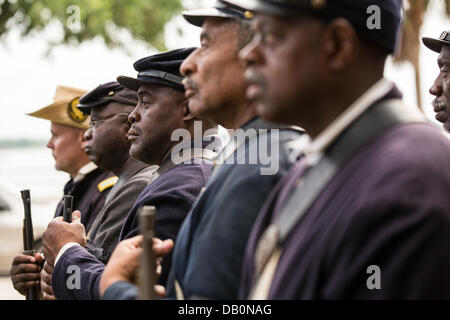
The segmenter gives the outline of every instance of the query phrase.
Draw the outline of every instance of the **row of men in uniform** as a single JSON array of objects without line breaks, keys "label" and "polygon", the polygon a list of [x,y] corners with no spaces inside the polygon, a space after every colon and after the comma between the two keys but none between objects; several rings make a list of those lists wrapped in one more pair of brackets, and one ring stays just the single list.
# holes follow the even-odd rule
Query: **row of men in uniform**
[{"label": "row of men in uniform", "polygon": [[[155,289],[162,297],[192,299],[347,299],[450,298],[450,238],[450,144],[448,139],[419,113],[403,104],[401,94],[395,85],[383,77],[385,59],[396,49],[402,9],[401,0],[365,1],[310,1],[228,0],[217,2],[213,8],[190,11],[183,14],[187,21],[202,28],[199,48],[178,49],[144,58],[133,64],[138,78],[118,77],[118,82],[107,83],[86,94],[69,88],[59,87],[53,105],[32,114],[52,121],[52,138],[48,146],[52,149],[58,169],[68,172],[73,177],[64,190],[75,195],[75,209],[72,224],[57,218],[50,223],[43,237],[43,255],[32,257],[18,255],[13,261],[11,276],[15,288],[22,293],[34,286],[40,286],[45,299],[136,299],[135,273],[140,261],[142,238],[139,234],[138,211],[144,205],[156,206],[154,254],[163,259],[158,269],[159,285]],[[270,136],[277,132],[280,148],[276,155],[279,169],[275,175],[261,175],[262,164],[238,164],[262,138],[258,133],[243,144],[224,149],[218,135],[208,133],[199,141],[201,150],[177,165],[170,156],[177,143],[171,139],[172,132],[182,127],[194,136],[194,121],[202,121],[203,133],[222,125],[229,129],[252,129]],[[433,103],[438,119],[450,131],[450,88],[447,73],[450,63],[450,35],[445,31],[439,39],[423,38],[424,45],[439,54],[439,74],[430,92],[437,97]],[[367,28],[367,6],[375,4],[381,9],[382,29]],[[68,268],[75,265],[81,269],[80,288],[67,287]],[[234,164],[218,165],[215,160],[225,152],[235,159]],[[381,276],[371,286],[369,279],[374,266]],[[300,154],[292,158],[292,145]],[[103,170],[96,168],[83,153]]]}]

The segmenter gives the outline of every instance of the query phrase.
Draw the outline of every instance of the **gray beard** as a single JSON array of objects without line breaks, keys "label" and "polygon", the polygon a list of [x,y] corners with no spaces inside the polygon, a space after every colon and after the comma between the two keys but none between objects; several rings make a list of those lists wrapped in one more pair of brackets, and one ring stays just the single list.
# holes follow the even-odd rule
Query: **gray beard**
[{"label": "gray beard", "polygon": [[444,102],[437,102],[435,99],[432,103],[433,108],[445,109],[449,111],[450,113],[450,101]]}]

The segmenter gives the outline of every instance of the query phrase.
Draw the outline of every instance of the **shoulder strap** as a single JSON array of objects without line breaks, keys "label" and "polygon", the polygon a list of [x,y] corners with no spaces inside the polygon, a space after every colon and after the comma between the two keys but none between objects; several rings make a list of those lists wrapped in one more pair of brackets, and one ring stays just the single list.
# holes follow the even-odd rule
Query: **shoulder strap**
[{"label": "shoulder strap", "polygon": [[97,187],[100,193],[114,186],[117,182],[119,178],[117,176],[113,176],[108,178],[107,178],[102,181],[99,183],[98,183]]},{"label": "shoulder strap", "polygon": [[136,160],[132,162],[130,166],[117,178],[115,183],[107,196],[105,200],[105,206],[114,198],[121,187],[129,178],[148,166],[148,164],[146,164],[140,161]]},{"label": "shoulder strap", "polygon": [[400,99],[386,100],[375,106],[370,109],[351,125],[328,151],[316,166],[309,169],[304,176],[303,184],[294,191],[288,202],[275,222],[279,233],[278,237],[280,245],[283,243],[293,228],[298,223],[320,193],[329,182],[335,175],[340,167],[359,149],[396,124],[417,121],[423,121],[423,117],[418,111],[408,109]]},{"label": "shoulder strap", "polygon": [[316,166],[309,168],[304,175],[301,185],[295,189],[280,214],[261,236],[255,254],[255,278],[254,285],[250,294],[250,299],[265,299],[268,295],[271,283],[277,267],[282,250],[282,245],[292,230],[299,222],[321,192],[335,175],[340,167],[359,149],[372,141],[388,129],[397,124],[409,122],[424,122],[424,116],[416,110],[409,109],[398,99],[383,101],[371,108],[350,125],[325,154]]}]

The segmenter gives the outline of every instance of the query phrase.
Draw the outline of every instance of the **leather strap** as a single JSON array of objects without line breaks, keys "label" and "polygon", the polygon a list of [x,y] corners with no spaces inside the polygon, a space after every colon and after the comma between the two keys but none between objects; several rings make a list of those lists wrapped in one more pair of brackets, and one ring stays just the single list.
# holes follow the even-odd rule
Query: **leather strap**
[{"label": "leather strap", "polygon": [[175,83],[179,85],[182,85],[183,78],[166,72],[154,70],[146,70],[148,71],[143,71],[138,74],[138,77],[144,76],[146,77],[150,77],[159,78]]},{"label": "leather strap", "polygon": [[279,244],[283,243],[294,227],[300,221],[304,214],[311,206],[313,202],[328,183],[336,174],[341,166],[358,150],[372,141],[388,129],[396,124],[417,121],[423,121],[423,116],[417,111],[408,109],[401,100],[396,99],[394,100],[386,100],[370,109],[351,125],[327,152],[317,165],[307,170],[303,177],[304,179],[303,184],[298,187],[291,196],[290,199],[275,222],[279,232]]},{"label": "leather strap", "polygon": [[[266,298],[281,254],[283,244],[295,226],[297,226],[303,217],[323,190],[352,155],[396,124],[411,122],[424,122],[424,116],[420,112],[406,107],[402,101],[398,99],[385,100],[374,106],[364,113],[348,127],[338,139],[326,152],[318,164],[307,169],[303,175],[301,182],[293,192],[280,214],[261,236],[255,254],[260,265],[255,265],[255,279],[250,298],[256,297],[260,299]],[[267,269],[270,264],[269,277]]]}]

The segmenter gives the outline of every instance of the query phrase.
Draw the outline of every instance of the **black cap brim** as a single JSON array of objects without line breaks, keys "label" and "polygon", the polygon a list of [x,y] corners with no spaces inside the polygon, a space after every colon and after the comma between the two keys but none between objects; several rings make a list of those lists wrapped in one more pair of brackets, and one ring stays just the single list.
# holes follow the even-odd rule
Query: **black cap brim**
[{"label": "black cap brim", "polygon": [[426,47],[438,53],[440,53],[443,45],[450,45],[450,43],[446,41],[441,40],[427,37],[423,37],[422,40],[422,41]]},{"label": "black cap brim", "polygon": [[174,90],[184,93],[184,87],[183,85],[170,82],[163,79],[148,77],[142,80],[137,79],[135,78],[124,76],[118,76],[117,81],[124,87],[135,92],[138,92],[140,86],[144,85],[145,84],[150,84],[168,87],[173,89]]},{"label": "black cap brim", "polygon": [[83,103],[78,104],[77,107],[79,109],[85,114],[90,115],[91,113],[91,109],[98,106],[103,105],[111,101],[112,100],[104,99],[99,99],[94,102],[90,103],[86,103],[82,104]]},{"label": "black cap brim", "polygon": [[182,13],[183,17],[191,24],[199,27],[203,27],[202,26],[206,18],[214,17],[219,18],[233,18],[234,16],[230,14],[228,14],[216,8],[208,8],[206,9],[201,9],[186,11]]},{"label": "black cap brim", "polygon": [[255,0],[221,0],[225,3],[230,6],[240,8],[257,13],[263,13],[273,15],[279,15],[283,16],[292,14],[292,11],[276,5],[266,2]]},{"label": "black cap brim", "polygon": [[138,79],[130,77],[124,76],[119,76],[118,78],[117,76],[117,81],[124,87],[135,92],[137,92],[140,86],[141,86],[141,82]]}]

